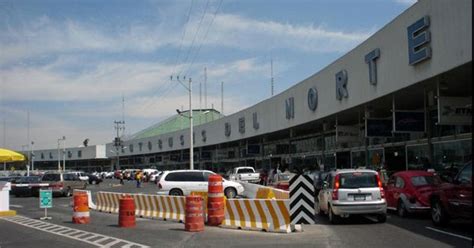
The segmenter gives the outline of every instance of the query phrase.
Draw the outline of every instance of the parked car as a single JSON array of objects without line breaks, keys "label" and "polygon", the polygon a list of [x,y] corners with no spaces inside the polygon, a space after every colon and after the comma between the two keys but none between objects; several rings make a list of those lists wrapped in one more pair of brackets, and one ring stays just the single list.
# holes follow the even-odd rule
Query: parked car
[{"label": "parked car", "polygon": [[84,172],[80,171],[75,171],[71,172],[68,173],[71,173],[76,174],[79,178],[80,180],[85,181],[87,182],[89,179],[88,175]]},{"label": "parked car", "polygon": [[386,194],[387,208],[391,210],[395,210],[400,217],[405,217],[408,213],[423,212],[428,212],[430,209],[430,196],[435,191],[437,186],[441,183],[441,179],[433,172],[421,171],[415,170],[417,171],[403,171],[393,174],[390,178],[385,188]]},{"label": "parked car", "polygon": [[[216,173],[206,170],[177,170],[175,171],[165,171],[159,178],[158,186],[159,190],[158,194],[167,195],[189,195],[193,191],[208,191],[208,176]],[[239,183],[223,179],[223,183],[224,193],[227,198],[234,198],[238,195],[242,194],[244,190],[243,186]]]},{"label": "parked car", "polygon": [[338,223],[342,217],[346,218],[352,215],[376,215],[379,222],[385,222],[387,208],[384,191],[380,178],[377,172],[373,170],[361,169],[341,169],[329,173],[317,198],[316,207],[317,214],[328,214],[331,223]]},{"label": "parked car", "polygon": [[55,172],[57,173],[47,173],[43,175],[42,180],[43,183],[49,183],[49,187],[52,189],[53,195],[59,195],[68,197],[72,195],[74,189],[86,189],[87,182],[80,180],[76,173],[61,173]]},{"label": "parked car", "polygon": [[39,190],[41,186],[40,184],[41,182],[41,177],[35,176],[27,176],[25,177],[21,177],[20,179],[16,180],[15,184],[13,184],[11,188],[12,194],[16,196],[16,197],[25,196],[35,196],[39,195]]},{"label": "parked car", "polygon": [[235,168],[234,168],[229,176],[230,181],[231,180],[236,180],[253,183],[259,183],[260,181],[260,173],[256,172],[254,168],[252,167],[237,167]]},{"label": "parked car", "polygon": [[430,199],[431,213],[431,217],[434,224],[440,226],[444,226],[448,224],[451,219],[460,218],[472,221],[472,160],[464,166],[454,178],[448,179],[449,182],[440,184],[436,191],[432,195]]},{"label": "parked car", "polygon": [[158,171],[153,173],[150,175],[150,182],[156,182],[159,176],[162,172]]},{"label": "parked car", "polygon": [[102,178],[99,177],[95,175],[91,174],[89,174],[88,177],[88,183],[91,184],[95,185],[101,183],[103,181]]},{"label": "parked car", "polygon": [[289,191],[289,182],[292,176],[294,176],[294,173],[285,172],[281,173],[282,172],[275,174],[271,184],[269,186],[279,189]]}]

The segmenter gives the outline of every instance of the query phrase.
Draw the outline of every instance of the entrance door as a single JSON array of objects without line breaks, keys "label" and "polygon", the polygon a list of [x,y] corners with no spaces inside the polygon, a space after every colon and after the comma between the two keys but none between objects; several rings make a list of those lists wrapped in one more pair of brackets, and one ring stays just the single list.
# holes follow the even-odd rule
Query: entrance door
[{"label": "entrance door", "polygon": [[336,164],[338,169],[351,168],[350,159],[350,152],[348,151],[346,152],[340,152],[336,153]]},{"label": "entrance door", "polygon": [[386,147],[385,150],[385,160],[387,168],[387,170],[393,172],[398,171],[402,171],[406,170],[405,147],[403,146],[398,146],[394,147]]}]

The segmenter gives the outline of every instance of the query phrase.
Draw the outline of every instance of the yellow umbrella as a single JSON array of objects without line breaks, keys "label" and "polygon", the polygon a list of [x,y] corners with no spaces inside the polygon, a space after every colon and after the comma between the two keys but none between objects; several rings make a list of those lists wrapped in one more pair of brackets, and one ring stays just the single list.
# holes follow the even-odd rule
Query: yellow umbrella
[{"label": "yellow umbrella", "polygon": [[23,161],[25,160],[25,156],[19,153],[9,150],[0,148],[0,162],[10,162]]}]

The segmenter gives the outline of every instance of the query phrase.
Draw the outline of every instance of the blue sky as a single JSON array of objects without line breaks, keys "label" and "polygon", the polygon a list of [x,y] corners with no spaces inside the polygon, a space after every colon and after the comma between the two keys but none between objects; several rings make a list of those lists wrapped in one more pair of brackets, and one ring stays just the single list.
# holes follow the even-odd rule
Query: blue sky
[{"label": "blue sky", "polygon": [[71,1],[12,1],[0,0],[0,132],[0,145],[19,150],[27,142],[27,112],[30,112],[30,139],[35,142],[35,148],[55,148],[59,137],[66,136],[68,146],[79,146],[85,138],[90,138],[90,144],[102,144],[112,141],[114,134],[113,121],[122,119],[122,94],[125,100],[126,135],[135,133],[175,113],[175,109],[188,106],[187,91],[175,81],[170,81],[170,75],[192,77],[194,96],[193,106],[199,107],[199,84],[204,82],[204,66],[207,70],[208,107],[220,108],[220,82],[224,82],[225,88],[224,114],[230,114],[270,97],[270,59],[274,64],[275,95],[317,72],[362,42],[413,4],[415,0],[319,0],[269,1],[231,0],[95,1],[91,0]]}]

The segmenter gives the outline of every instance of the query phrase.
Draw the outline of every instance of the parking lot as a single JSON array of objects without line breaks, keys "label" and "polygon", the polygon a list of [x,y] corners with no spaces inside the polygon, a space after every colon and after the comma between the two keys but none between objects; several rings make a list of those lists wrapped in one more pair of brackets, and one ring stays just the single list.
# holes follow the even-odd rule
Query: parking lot
[{"label": "parking lot", "polygon": [[[268,247],[286,247],[290,246],[313,247],[408,247],[471,247],[472,237],[469,231],[472,227],[470,223],[454,222],[447,228],[442,229],[433,227],[428,216],[403,218],[390,214],[386,223],[380,224],[370,217],[349,218],[339,225],[330,225],[326,216],[316,216],[316,225],[303,225],[303,231],[285,234],[237,230],[206,226],[204,231],[195,233],[184,231],[184,225],[180,222],[137,218],[137,227],[130,229],[118,228],[118,215],[91,210],[91,223],[82,225],[72,223],[72,215],[71,198],[57,197],[53,198],[53,208],[48,210],[48,214],[53,220],[43,221],[57,226],[33,222],[45,214],[39,207],[38,197],[20,197],[10,196],[11,208],[17,211],[18,216],[33,219],[29,224],[27,219],[18,219],[0,220],[0,230],[10,230],[0,232],[0,247],[52,247],[63,247],[67,245],[71,247],[84,247],[99,246],[120,247],[124,246],[133,247],[147,246],[154,247],[247,247],[251,246]],[[120,185],[117,180],[108,179],[98,185],[88,185],[88,190],[91,190],[93,200],[97,191],[155,194],[157,185],[150,183],[145,183],[138,189],[133,181],[125,181],[124,186]],[[93,239],[94,235],[101,243],[86,243],[85,239]],[[76,229],[83,239],[71,236]]]}]

